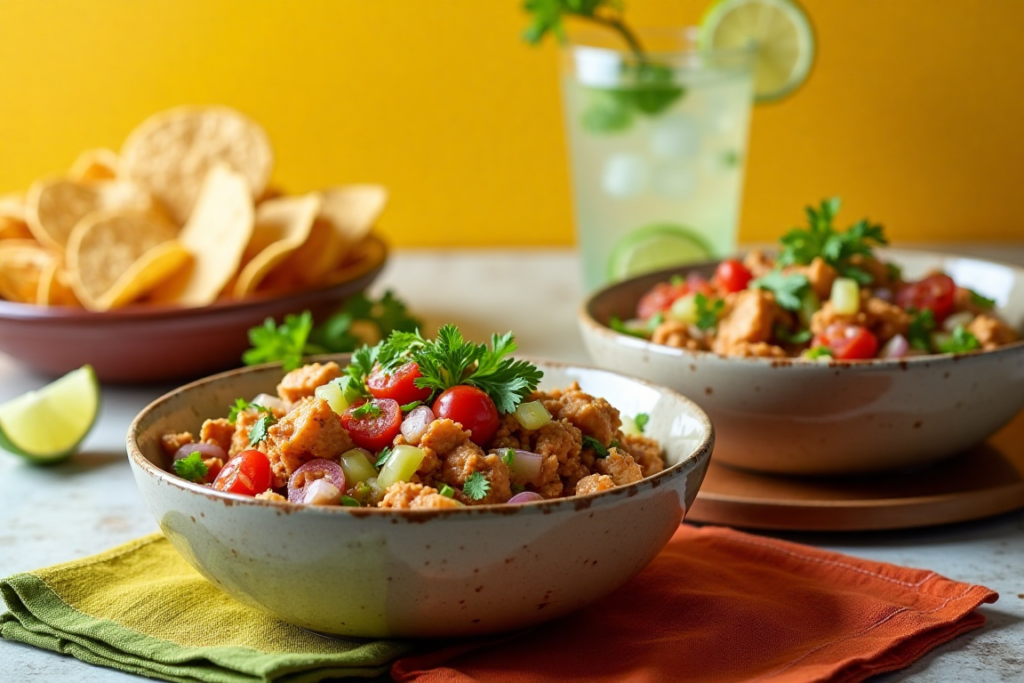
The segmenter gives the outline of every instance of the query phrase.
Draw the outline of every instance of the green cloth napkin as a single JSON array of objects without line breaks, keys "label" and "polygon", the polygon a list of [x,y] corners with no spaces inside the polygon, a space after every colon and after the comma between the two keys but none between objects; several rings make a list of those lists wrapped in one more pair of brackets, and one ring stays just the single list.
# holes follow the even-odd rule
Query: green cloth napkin
[{"label": "green cloth napkin", "polygon": [[284,623],[232,600],[185,563],[162,535],[154,534],[89,558],[17,575],[0,581],[0,594],[10,611],[0,615],[0,637],[71,655],[83,661],[141,675],[171,681],[217,683],[260,681],[307,683],[334,677],[374,677],[386,673],[391,662],[414,649],[411,643],[386,640],[349,640],[324,637]]}]

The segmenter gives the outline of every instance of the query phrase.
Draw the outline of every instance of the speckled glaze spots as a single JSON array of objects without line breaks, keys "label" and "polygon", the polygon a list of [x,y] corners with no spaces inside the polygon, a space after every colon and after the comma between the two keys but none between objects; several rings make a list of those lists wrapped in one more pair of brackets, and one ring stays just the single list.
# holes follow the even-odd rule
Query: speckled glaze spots
[{"label": "speckled glaze spots", "polygon": [[338,635],[373,637],[435,637],[484,634],[512,630],[553,619],[601,598],[633,576],[666,544],[695,497],[710,458],[715,436],[709,420],[695,405],[671,391],[602,370],[538,361],[545,373],[545,387],[564,386],[575,380],[594,395],[608,396],[625,414],[650,413],[649,433],[665,445],[669,468],[636,484],[586,496],[512,506],[488,506],[442,510],[388,510],[297,506],[218,493],[160,470],[159,434],[169,431],[197,431],[203,416],[219,414],[238,396],[250,397],[272,389],[283,375],[279,368],[267,366],[236,371],[193,383],[154,402],[133,422],[128,439],[129,460],[142,495],[167,537],[184,558],[212,582],[237,599],[304,628]]},{"label": "speckled glaze spots", "polygon": [[[709,413],[718,431],[715,461],[746,469],[786,474],[817,475],[853,474],[916,467],[966,450],[1001,428],[1024,407],[1024,341],[989,352],[847,363],[778,359],[733,358],[657,345],[612,331],[602,323],[612,315],[625,319],[633,316],[637,300],[652,286],[681,271],[675,270],[651,274],[611,286],[594,294],[579,311],[579,324],[590,355],[599,366],[664,384],[694,399]],[[940,267],[967,285],[977,287],[985,280],[1000,289],[983,292],[999,301],[999,313],[1018,329],[1024,328],[1024,269],[981,260],[903,250],[889,250],[886,255],[900,264],[911,279]],[[711,273],[710,263],[693,267],[696,272]]]}]

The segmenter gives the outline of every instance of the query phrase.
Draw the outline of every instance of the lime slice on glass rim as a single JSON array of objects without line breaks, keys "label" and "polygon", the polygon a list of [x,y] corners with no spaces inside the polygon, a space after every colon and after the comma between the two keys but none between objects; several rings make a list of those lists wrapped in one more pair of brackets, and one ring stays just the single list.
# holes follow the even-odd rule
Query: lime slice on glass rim
[{"label": "lime slice on glass rim", "polygon": [[0,448],[39,464],[48,464],[62,461],[74,453],[95,422],[100,407],[100,387],[92,367],[87,365],[73,371],[38,390],[29,392],[0,405]]},{"label": "lime slice on glass rim", "polygon": [[719,0],[708,9],[701,23],[699,41],[701,47],[707,49],[720,49],[755,48],[754,84],[755,102],[762,103],[777,100],[794,91],[805,81],[813,65],[815,49],[814,33],[808,16],[794,0]]},{"label": "lime slice on glass rim", "polygon": [[704,239],[690,229],[674,224],[654,224],[634,231],[625,236],[615,245],[609,258],[608,269],[608,277],[613,282],[629,278],[644,273],[663,269],[682,264],[711,259],[712,251]]}]

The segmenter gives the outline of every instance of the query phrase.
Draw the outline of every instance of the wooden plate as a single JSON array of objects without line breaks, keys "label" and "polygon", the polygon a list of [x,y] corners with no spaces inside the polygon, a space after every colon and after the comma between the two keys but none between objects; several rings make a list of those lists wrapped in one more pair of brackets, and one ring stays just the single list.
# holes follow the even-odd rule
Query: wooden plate
[{"label": "wooden plate", "polygon": [[738,470],[716,464],[713,458],[697,499],[687,515],[689,521],[762,529],[814,531],[844,531],[913,528],[977,519],[1024,508],[1024,417],[1023,413],[985,443],[959,456],[916,470],[849,478],[809,478],[779,477]]}]

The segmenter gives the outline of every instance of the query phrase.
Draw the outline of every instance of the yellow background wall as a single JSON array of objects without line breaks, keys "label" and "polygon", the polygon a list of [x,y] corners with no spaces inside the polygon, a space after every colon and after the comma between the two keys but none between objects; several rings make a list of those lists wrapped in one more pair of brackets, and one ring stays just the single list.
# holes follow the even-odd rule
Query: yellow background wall
[{"label": "yellow background wall", "polygon": [[[184,103],[223,103],[238,107],[265,125],[277,148],[276,182],[295,192],[346,181],[380,181],[391,187],[393,200],[382,224],[395,243],[405,246],[448,245],[569,244],[573,238],[554,46],[531,48],[519,41],[524,19],[517,0],[0,0],[0,192],[25,188],[33,178],[65,168],[82,148],[118,145],[135,124],[154,111]],[[1024,3],[1020,0],[805,0],[819,38],[819,61],[806,87],[782,103],[758,108],[753,119],[741,237],[767,241],[801,218],[801,206],[824,195],[842,194],[851,220],[865,213],[885,223],[896,239],[1024,239],[1024,38]],[[664,25],[696,22],[706,3],[692,0],[627,0],[628,16],[637,24]]]}]

